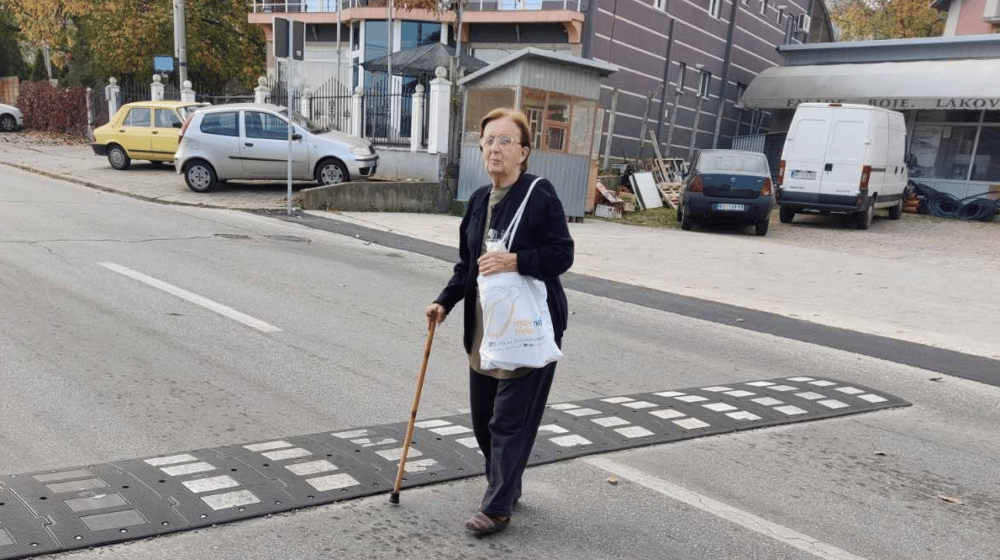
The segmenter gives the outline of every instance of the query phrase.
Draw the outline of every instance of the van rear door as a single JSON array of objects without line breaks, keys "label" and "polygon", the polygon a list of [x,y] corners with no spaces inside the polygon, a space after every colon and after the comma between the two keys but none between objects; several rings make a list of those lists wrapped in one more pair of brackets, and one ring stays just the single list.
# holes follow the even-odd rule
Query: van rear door
[{"label": "van rear door", "polygon": [[827,204],[854,204],[854,199],[858,193],[863,166],[870,146],[870,119],[872,111],[865,109],[840,108],[832,112],[833,118],[820,184],[820,202]]},{"label": "van rear door", "polygon": [[797,111],[781,157],[787,163],[782,188],[792,192],[818,194],[824,161],[825,149],[829,141],[832,113],[825,108],[810,108],[802,107]]}]

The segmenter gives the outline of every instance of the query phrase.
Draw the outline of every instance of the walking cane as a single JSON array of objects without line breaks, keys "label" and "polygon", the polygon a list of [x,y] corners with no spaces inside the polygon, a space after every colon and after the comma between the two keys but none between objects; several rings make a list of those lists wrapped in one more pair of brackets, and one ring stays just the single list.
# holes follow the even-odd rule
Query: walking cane
[{"label": "walking cane", "polygon": [[408,452],[411,442],[415,424],[420,399],[424,382],[436,326],[436,317],[430,324],[425,344],[423,360],[418,377],[416,390],[410,414],[409,422],[399,463],[394,489],[390,496],[390,503],[395,504],[399,504],[400,491]]}]

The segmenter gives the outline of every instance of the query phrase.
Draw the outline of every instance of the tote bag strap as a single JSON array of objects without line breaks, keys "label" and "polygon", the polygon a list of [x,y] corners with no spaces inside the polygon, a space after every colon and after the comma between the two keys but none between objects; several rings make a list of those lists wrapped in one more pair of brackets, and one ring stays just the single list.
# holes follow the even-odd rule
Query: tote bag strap
[{"label": "tote bag strap", "polygon": [[509,250],[510,244],[513,239],[514,234],[519,225],[522,216],[529,198],[535,186],[543,177],[537,177],[531,184],[522,202],[512,220],[511,225],[501,240],[506,248]]}]

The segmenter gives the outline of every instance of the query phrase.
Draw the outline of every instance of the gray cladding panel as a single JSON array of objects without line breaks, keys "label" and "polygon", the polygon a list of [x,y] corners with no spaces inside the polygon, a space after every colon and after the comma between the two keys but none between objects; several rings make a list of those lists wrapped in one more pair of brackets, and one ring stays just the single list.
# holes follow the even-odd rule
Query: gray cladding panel
[{"label": "gray cladding panel", "polygon": [[527,60],[522,62],[523,68],[522,84],[527,87],[592,99],[596,99],[599,95],[600,89],[600,81],[597,74],[583,69],[549,63],[538,60]]},{"label": "gray cladding panel", "polygon": [[[528,172],[547,178],[553,185],[562,202],[566,216],[582,217],[584,213],[589,171],[589,160],[585,157],[536,151],[530,155]],[[467,200],[476,189],[488,184],[490,180],[481,163],[482,157],[477,146],[463,145],[458,200]]]},{"label": "gray cladding panel", "polygon": [[519,79],[519,74],[520,62],[516,62],[504,66],[474,81],[474,83],[467,84],[467,86],[517,86]]}]

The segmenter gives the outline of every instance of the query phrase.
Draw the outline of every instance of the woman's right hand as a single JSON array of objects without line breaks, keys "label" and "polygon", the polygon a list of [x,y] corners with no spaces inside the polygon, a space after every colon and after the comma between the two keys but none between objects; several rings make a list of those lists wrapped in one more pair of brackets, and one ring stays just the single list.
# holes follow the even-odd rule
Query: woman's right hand
[{"label": "woman's right hand", "polygon": [[443,306],[437,303],[433,303],[426,309],[427,325],[429,331],[433,322],[439,325],[444,321],[447,314]]}]

